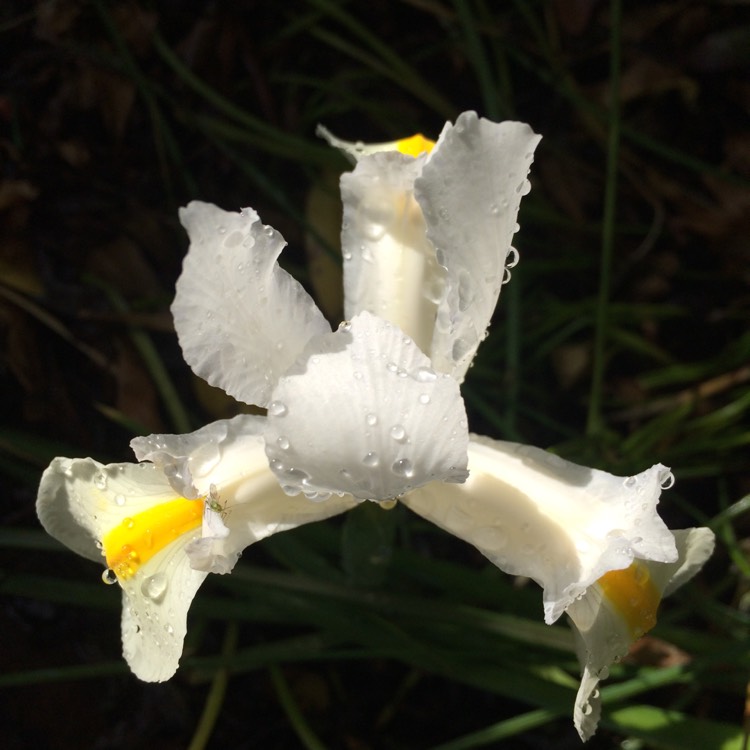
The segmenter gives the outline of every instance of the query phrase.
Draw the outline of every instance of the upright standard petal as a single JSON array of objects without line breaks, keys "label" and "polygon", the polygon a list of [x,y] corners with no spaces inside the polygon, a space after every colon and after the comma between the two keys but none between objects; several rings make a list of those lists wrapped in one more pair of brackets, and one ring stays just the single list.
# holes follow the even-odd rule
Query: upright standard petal
[{"label": "upright standard petal", "polygon": [[439,306],[435,333],[428,353],[437,369],[462,381],[489,324],[502,285],[521,198],[529,192],[528,172],[539,138],[526,124],[514,122],[493,123],[469,111],[458,117],[455,125],[447,124],[415,184],[415,195],[426,220],[428,237],[435,249],[438,263],[445,269],[447,276],[445,292]]},{"label": "upright standard petal", "polygon": [[530,577],[543,587],[545,621],[554,622],[587,588],[608,571],[628,567],[635,557],[672,563],[677,557],[673,537],[655,511],[663,482],[671,481],[671,473],[660,464],[634,477],[624,478],[574,464],[540,449],[472,436],[469,448],[469,479],[461,486],[427,486],[413,492],[403,500],[409,508],[475,546],[506,573]]},{"label": "upright standard petal", "polygon": [[443,295],[445,271],[438,264],[433,246],[427,237],[427,229],[422,211],[414,198],[414,182],[421,172],[427,155],[415,158],[394,150],[361,158],[352,172],[341,175],[341,191],[344,208],[342,238],[344,265],[345,313],[349,320],[362,311],[368,311],[399,326],[425,353],[429,352],[434,332],[438,303]]},{"label": "upright standard petal", "polygon": [[193,202],[179,212],[191,242],[177,286],[172,311],[179,340],[186,360],[196,374],[243,402],[266,406],[279,377],[296,359],[310,338],[331,330],[322,314],[300,284],[278,266],[277,259],[285,244],[281,235],[269,226],[263,226],[254,210],[246,209],[239,213],[226,212],[210,204]]},{"label": "upright standard petal", "polygon": [[703,565],[713,552],[714,534],[706,528],[673,531],[678,555],[676,561],[669,563],[636,560],[627,568],[608,572],[586,591],[585,595],[571,604],[567,610],[577,636],[577,648],[583,671],[582,678],[574,709],[574,723],[582,740],[587,741],[595,732],[601,713],[601,702],[598,687],[600,680],[608,677],[610,665],[625,655],[632,643],[655,625],[657,611],[661,598],[669,594],[692,577]]},{"label": "upright standard petal", "polygon": [[46,531],[73,550],[106,566],[103,577],[106,583],[119,583],[123,592],[122,638],[124,656],[136,676],[147,681],[162,681],[174,675],[181,654],[189,605],[208,572],[228,573],[245,547],[271,534],[334,515],[355,505],[353,498],[336,498],[322,505],[284,495],[268,466],[261,434],[264,420],[259,417],[241,416],[229,421],[213,423],[190,435],[155,435],[133,441],[137,454],[155,463],[101,465],[91,459],[55,459],[42,477],[37,503],[38,515]]},{"label": "upright standard petal", "polygon": [[265,444],[271,467],[288,493],[305,493],[313,499],[323,499],[331,493],[350,493],[358,499],[390,500],[429,481],[464,481],[466,473],[467,422],[458,384],[449,376],[437,374],[414,342],[394,325],[364,311],[336,332],[313,340],[298,362],[281,378],[269,407]]}]

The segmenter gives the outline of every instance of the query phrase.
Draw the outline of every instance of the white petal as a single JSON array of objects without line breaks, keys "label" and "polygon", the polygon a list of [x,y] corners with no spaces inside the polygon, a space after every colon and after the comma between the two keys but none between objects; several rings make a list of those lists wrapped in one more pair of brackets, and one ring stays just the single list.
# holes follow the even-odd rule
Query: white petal
[{"label": "white petal", "polygon": [[392,151],[361,158],[352,172],[341,176],[341,190],[344,207],[342,242],[344,263],[345,313],[349,320],[364,309],[397,325],[427,353],[431,344],[439,302],[444,290],[444,270],[438,265],[433,247],[427,238],[424,217],[414,198],[414,181],[421,172],[427,155],[416,158]]},{"label": "white petal", "polygon": [[439,307],[435,334],[429,354],[436,368],[462,380],[488,325],[498,299],[521,198],[529,189],[527,177],[534,150],[540,139],[526,124],[512,122],[494,123],[467,111],[459,117],[454,125],[447,124],[415,185],[415,194],[426,218],[428,238],[436,249],[438,263],[445,267],[448,278],[444,298]]},{"label": "white petal", "polygon": [[[196,502],[177,498],[163,474],[151,464],[116,464],[104,466],[91,459],[58,459],[54,460],[43,476],[37,502],[38,515],[47,532],[75,551],[118,571],[117,579],[123,590],[122,638],[124,655],[134,673],[145,681],[167,680],[176,670],[182,650],[189,605],[206,574],[192,569],[183,548],[200,534],[201,509],[195,506]],[[176,507],[177,511],[166,526],[152,525],[147,514],[155,508]]]},{"label": "white petal", "polygon": [[239,415],[231,419],[213,422],[189,434],[157,434],[131,439],[131,447],[138,461],[151,461],[163,471],[178,494],[188,498],[204,497],[209,494],[211,484],[217,485],[242,474],[241,465],[245,449],[252,450],[262,442],[260,438],[264,429],[264,418],[251,415]]},{"label": "white petal", "polygon": [[277,259],[285,244],[281,235],[270,227],[264,227],[252,209],[245,209],[240,213],[226,212],[210,204],[193,202],[180,211],[180,218],[190,237],[191,243],[177,287],[172,309],[175,325],[186,361],[197,374],[241,401],[264,406],[279,377],[297,357],[310,338],[330,330],[324,318],[302,286],[277,265]]},{"label": "white petal", "polygon": [[589,586],[607,571],[628,566],[635,556],[664,561],[674,561],[676,553],[672,535],[658,516],[655,509],[661,490],[660,482],[668,472],[660,464],[635,477],[623,478],[577,465],[536,448],[472,436],[469,448],[469,480],[462,486],[428,485],[403,498],[403,502],[419,514],[474,545],[495,564],[508,573],[530,577],[543,587],[545,618],[551,624]]},{"label": "white petal", "polygon": [[457,383],[448,376],[436,374],[418,347],[395,326],[364,311],[335,333],[317,338],[291,370],[280,380],[269,409],[266,448],[271,467],[289,493],[304,492],[313,498],[319,493],[351,493],[355,498],[382,500],[400,496],[409,489],[434,480],[461,481],[465,478],[467,435],[465,411]]},{"label": "white petal", "polygon": [[637,560],[629,568],[607,573],[588,589],[584,596],[571,604],[567,611],[577,635],[579,659],[584,670],[574,709],[574,723],[582,739],[587,740],[595,731],[601,712],[598,683],[608,676],[610,664],[626,654],[631,644],[655,624],[657,608],[662,597],[687,581],[700,569],[713,551],[714,536],[708,528],[673,531],[679,558],[671,564]]},{"label": "white petal", "polygon": [[286,496],[269,468],[262,435],[266,418],[252,415],[238,415],[232,419],[214,422],[188,435],[154,435],[134,439],[131,444],[138,459],[152,461],[163,470],[177,491],[189,490],[206,501],[201,537],[191,542],[187,549],[193,568],[214,573],[229,573],[245,547],[274,533],[329,517],[355,505],[353,498],[339,498],[319,507],[304,499],[293,499]]},{"label": "white petal", "polygon": [[212,512],[209,507],[204,517],[203,537],[190,545],[187,551],[193,567],[216,573],[229,573],[242,551],[248,546],[275,533],[292,529],[304,524],[325,519],[354,507],[356,503],[352,496],[334,497],[323,503],[313,503],[303,496],[291,498],[283,492],[276,477],[269,467],[262,436],[248,436],[224,452],[222,463],[235,468],[223,477],[215,473],[209,500],[219,512]]}]

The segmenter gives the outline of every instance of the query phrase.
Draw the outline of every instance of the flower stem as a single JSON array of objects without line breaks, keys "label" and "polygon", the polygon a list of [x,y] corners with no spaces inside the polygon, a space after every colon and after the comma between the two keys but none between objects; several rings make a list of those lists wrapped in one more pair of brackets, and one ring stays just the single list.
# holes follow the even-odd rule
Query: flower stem
[{"label": "flower stem", "polygon": [[325,746],[316,736],[306,721],[295,700],[278,664],[273,664],[268,667],[270,675],[275,691],[284,711],[303,747],[307,750],[326,750]]},{"label": "flower stem", "polygon": [[[203,750],[209,741],[223,704],[230,673],[228,668],[218,668],[215,673],[206,700],[203,711],[189,746],[187,750]],[[230,621],[227,625],[222,651],[222,657],[228,659],[236,650],[238,638],[238,626],[236,621]]]}]

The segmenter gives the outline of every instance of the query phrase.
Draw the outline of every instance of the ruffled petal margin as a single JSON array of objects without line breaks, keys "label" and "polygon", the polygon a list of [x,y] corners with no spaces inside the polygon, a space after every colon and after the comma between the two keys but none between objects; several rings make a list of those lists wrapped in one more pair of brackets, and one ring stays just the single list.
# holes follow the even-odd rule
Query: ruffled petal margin
[{"label": "ruffled petal margin", "polygon": [[274,228],[261,224],[256,212],[248,208],[238,213],[226,212],[213,205],[195,201],[180,210],[180,218],[192,241],[177,286],[172,310],[175,326],[185,359],[196,374],[243,402],[265,407],[279,377],[295,360],[311,337],[330,331],[330,326],[302,286],[277,264],[277,259],[286,242]]},{"label": "ruffled petal margin", "polygon": [[610,665],[625,655],[633,642],[655,625],[657,608],[662,597],[667,595],[694,576],[714,551],[714,535],[707,527],[673,531],[678,554],[677,560],[668,564],[649,561],[636,561],[627,569],[603,576],[599,581],[589,588],[583,597],[571,604],[567,611],[577,636],[577,648],[583,671],[574,709],[574,724],[584,742],[595,733],[601,712],[601,701],[598,688],[599,682],[608,676]]},{"label": "ruffled petal margin", "polygon": [[336,332],[314,340],[296,364],[281,379],[268,410],[266,449],[273,470],[288,493],[304,493],[312,499],[324,500],[332,493],[349,493],[358,499],[390,500],[428,482],[463,481],[466,477],[467,421],[458,385],[451,377],[436,373],[416,344],[397,327],[364,311]]}]

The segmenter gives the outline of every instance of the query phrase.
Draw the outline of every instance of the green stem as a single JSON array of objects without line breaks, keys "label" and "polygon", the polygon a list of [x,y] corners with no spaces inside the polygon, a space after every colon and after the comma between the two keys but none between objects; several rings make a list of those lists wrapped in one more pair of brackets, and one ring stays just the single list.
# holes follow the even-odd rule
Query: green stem
[{"label": "green stem", "polygon": [[306,750],[326,750],[325,746],[316,736],[306,721],[293,696],[279,666],[274,664],[269,666],[269,673],[278,698],[297,736]]},{"label": "green stem", "polygon": [[[229,668],[221,668],[216,670],[206,700],[203,711],[189,746],[187,750],[203,750],[209,741],[223,704],[230,673]],[[238,639],[238,624],[234,621],[230,621],[227,626],[222,651],[222,657],[228,660],[236,650]]]}]

